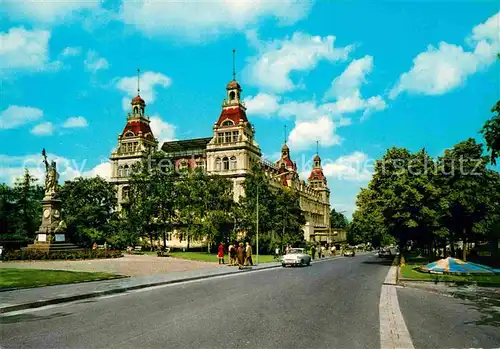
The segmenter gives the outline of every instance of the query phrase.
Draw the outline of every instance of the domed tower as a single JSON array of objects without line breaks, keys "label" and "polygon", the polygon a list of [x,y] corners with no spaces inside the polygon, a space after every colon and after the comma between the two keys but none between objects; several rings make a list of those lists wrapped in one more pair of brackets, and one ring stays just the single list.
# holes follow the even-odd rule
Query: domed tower
[{"label": "domed tower", "polygon": [[297,168],[296,163],[291,160],[290,154],[290,150],[286,142],[286,135],[285,138],[285,142],[281,149],[281,155],[280,159],[275,163],[279,169],[279,174],[284,174],[281,175],[282,181],[283,186],[291,186],[294,180],[298,179]]},{"label": "domed tower", "polygon": [[321,163],[321,159],[317,153],[313,159],[313,165],[308,181],[309,185],[314,189],[318,191],[322,192],[323,200],[329,201],[329,196],[330,192],[327,184],[327,180],[323,172]]},{"label": "domed tower", "polygon": [[208,173],[222,175],[232,179],[234,183],[233,192],[235,201],[238,201],[240,196],[244,195],[244,191],[242,185],[244,178],[251,168],[253,163],[260,161],[261,153],[259,146],[255,140],[255,132],[254,128],[247,118],[246,113],[246,108],[241,98],[242,89],[235,76],[235,68],[234,64],[235,50],[233,50],[233,78],[226,86],[226,97],[223,101],[221,114],[213,127],[213,136],[211,141],[207,145],[207,169]]},{"label": "domed tower", "polygon": [[154,136],[150,127],[150,121],[145,112],[146,103],[140,95],[139,82],[139,69],[138,72],[138,81],[137,96],[131,100],[131,111],[127,115],[127,121],[123,130],[118,136],[118,143],[117,147],[112,153],[110,158],[112,166],[111,182],[117,184],[117,194],[119,209],[122,209],[128,201],[129,179],[128,178],[135,164],[148,156],[151,152],[157,148],[158,142]]}]

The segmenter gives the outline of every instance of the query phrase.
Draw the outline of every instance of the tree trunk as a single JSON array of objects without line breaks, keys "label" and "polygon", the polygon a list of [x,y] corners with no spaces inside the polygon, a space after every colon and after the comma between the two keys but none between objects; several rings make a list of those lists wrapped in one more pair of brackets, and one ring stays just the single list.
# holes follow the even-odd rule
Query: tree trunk
[{"label": "tree trunk", "polygon": [[447,258],[447,240],[445,237],[443,240],[443,258]]},{"label": "tree trunk", "polygon": [[151,233],[149,233],[150,241],[150,250],[153,251],[153,234]]},{"label": "tree trunk", "polygon": [[456,254],[455,249],[454,241],[453,237],[450,237],[450,249],[451,255],[452,257],[456,257],[455,252]]},{"label": "tree trunk", "polygon": [[189,250],[190,246],[190,236],[188,233],[187,240],[187,250]]},{"label": "tree trunk", "polygon": [[435,256],[435,254],[433,248],[433,239],[431,239],[428,244],[428,256],[431,261],[434,260]]},{"label": "tree trunk", "polygon": [[466,228],[464,228],[463,231],[463,256],[462,260],[465,261],[466,261],[467,251],[467,239]]},{"label": "tree trunk", "polygon": [[166,248],[167,246],[166,233],[167,232],[163,231],[163,243],[164,243],[163,247]]}]

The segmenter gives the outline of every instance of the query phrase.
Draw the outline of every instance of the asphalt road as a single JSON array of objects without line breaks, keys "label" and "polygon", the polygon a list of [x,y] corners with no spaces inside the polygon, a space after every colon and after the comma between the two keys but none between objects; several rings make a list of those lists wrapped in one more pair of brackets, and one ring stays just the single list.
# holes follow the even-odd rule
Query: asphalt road
[{"label": "asphalt road", "polygon": [[456,288],[456,290],[437,294],[426,290],[407,288],[401,288],[397,290],[400,308],[415,348],[429,349],[442,348],[500,348],[500,294],[498,290],[473,288]]},{"label": "asphalt road", "polygon": [[[388,271],[390,261],[381,260],[371,254],[323,261],[304,268],[280,268],[175,285],[165,286],[56,306],[24,311],[0,318],[0,348],[7,348],[223,348],[380,348],[379,305],[381,286]],[[489,317],[489,323],[481,323],[483,317],[473,301],[446,297],[420,290],[398,289],[399,303],[415,348],[452,348],[477,347],[487,348],[500,347],[499,318]]]},{"label": "asphalt road", "polygon": [[83,301],[1,318],[1,348],[237,348],[376,348],[380,346],[378,306],[381,286],[389,266],[379,264],[377,258],[367,255],[359,255],[354,258],[343,258],[316,263],[309,267],[297,268],[275,269],[154,289],[101,299]]}]

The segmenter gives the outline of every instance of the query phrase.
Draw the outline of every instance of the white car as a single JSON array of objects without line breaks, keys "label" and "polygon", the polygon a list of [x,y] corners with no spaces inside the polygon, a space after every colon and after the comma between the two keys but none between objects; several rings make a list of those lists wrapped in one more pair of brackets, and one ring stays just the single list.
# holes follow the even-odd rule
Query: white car
[{"label": "white car", "polygon": [[282,265],[283,267],[290,266],[302,266],[307,265],[308,267],[311,263],[311,261],[312,257],[309,255],[305,253],[305,249],[303,248],[292,248],[289,252],[282,257]]}]

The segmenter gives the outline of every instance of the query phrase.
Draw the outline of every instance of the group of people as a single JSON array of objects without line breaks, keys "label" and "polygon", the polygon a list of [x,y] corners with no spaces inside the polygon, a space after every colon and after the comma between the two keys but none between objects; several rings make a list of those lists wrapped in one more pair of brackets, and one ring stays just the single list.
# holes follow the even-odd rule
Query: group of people
[{"label": "group of people", "polygon": [[335,255],[336,253],[336,249],[335,245],[332,245],[327,248],[327,246],[323,245],[318,246],[318,249],[314,244],[311,248],[311,255],[313,260],[316,256],[316,252],[317,254],[318,259],[320,259],[326,257],[328,252],[330,257]]},{"label": "group of people", "polygon": [[[253,266],[252,253],[252,248],[248,241],[245,245],[241,242],[239,243],[230,244],[228,248],[229,261],[229,265],[232,266],[238,265],[240,270],[245,266]],[[218,254],[219,264],[224,264],[225,248],[224,244],[221,242],[218,248]]]}]

